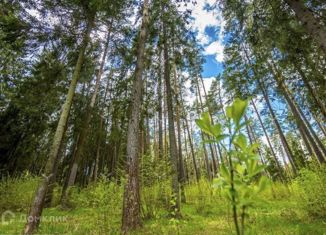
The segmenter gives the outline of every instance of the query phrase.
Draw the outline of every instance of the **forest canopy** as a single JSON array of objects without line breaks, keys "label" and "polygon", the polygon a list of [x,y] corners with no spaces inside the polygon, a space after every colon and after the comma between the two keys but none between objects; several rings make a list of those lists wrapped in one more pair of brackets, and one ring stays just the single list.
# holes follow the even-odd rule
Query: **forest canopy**
[{"label": "forest canopy", "polygon": [[324,234],[326,230],[326,99],[326,4],[319,0],[78,0],[2,0],[0,4],[0,211],[1,217],[0,234],[273,234]]}]

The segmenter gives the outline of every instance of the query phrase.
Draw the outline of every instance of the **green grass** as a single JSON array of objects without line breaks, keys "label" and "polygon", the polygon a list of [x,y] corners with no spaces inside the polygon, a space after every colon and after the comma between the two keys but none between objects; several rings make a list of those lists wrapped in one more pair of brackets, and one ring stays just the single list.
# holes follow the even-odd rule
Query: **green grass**
[{"label": "green grass", "polygon": [[[182,219],[178,221],[172,220],[165,211],[160,211],[157,218],[149,219],[144,222],[143,228],[133,234],[199,234],[233,234],[233,225],[231,215],[227,213],[227,207],[225,213],[221,213],[220,206],[208,205],[199,212],[193,203],[187,203],[182,205]],[[311,234],[315,235],[322,234],[326,234],[326,223],[318,220],[312,221],[308,221],[304,218],[300,218],[300,211],[293,210],[291,205],[283,201],[277,202],[275,201],[263,207],[251,211],[251,215],[248,219],[247,234]],[[62,221],[42,221],[38,234],[118,234],[120,226],[120,216],[113,215],[109,212],[94,208],[80,208],[69,211],[63,211],[55,208],[45,209],[44,215],[47,219],[53,216],[57,218],[66,218]],[[25,216],[21,213],[17,213],[15,219],[11,221],[8,225],[1,225],[0,230],[2,234],[20,234],[22,230],[24,223],[21,219]]]},{"label": "green grass", "polygon": [[[187,203],[182,204],[182,216],[181,220],[175,220],[170,217],[166,208],[169,192],[169,183],[143,189],[143,214],[147,216],[143,221],[143,227],[132,233],[136,235],[149,234],[166,234],[203,235],[218,234],[224,235],[234,234],[232,215],[228,203],[215,192],[207,182],[202,182],[200,187],[192,185],[186,187]],[[79,192],[75,190],[72,195],[75,208],[70,210],[63,210],[58,206],[44,210],[43,217],[47,219],[41,223],[37,234],[74,234],[78,235],[89,234],[119,234],[121,222],[122,192],[124,187],[102,181]],[[271,190],[263,195],[265,202],[258,203],[255,209],[250,209],[246,224],[246,234],[302,234],[313,235],[326,234],[326,221],[321,219],[312,219],[301,204],[300,197],[282,185],[276,184],[273,188],[275,198]],[[12,208],[16,215],[9,224],[0,224],[0,234],[21,234],[23,227],[28,205],[24,208],[17,208],[16,203]],[[10,204],[5,205],[0,199],[1,210],[10,209]],[[25,194],[30,196],[30,192]],[[10,202],[15,201],[11,198]]]}]

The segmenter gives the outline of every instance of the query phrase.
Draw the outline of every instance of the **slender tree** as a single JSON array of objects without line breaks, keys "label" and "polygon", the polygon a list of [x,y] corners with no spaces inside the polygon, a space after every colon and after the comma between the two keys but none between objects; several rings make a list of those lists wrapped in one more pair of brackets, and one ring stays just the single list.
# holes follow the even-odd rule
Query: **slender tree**
[{"label": "slender tree", "polygon": [[145,46],[148,33],[149,11],[149,0],[144,0],[143,5],[142,21],[137,46],[137,59],[134,77],[134,81],[132,91],[131,116],[129,120],[128,128],[127,147],[127,171],[128,175],[127,182],[125,187],[123,203],[122,224],[122,232],[126,233],[141,226],[140,209],[140,199],[139,176],[139,154],[138,150],[139,144],[139,128],[142,93],[142,76],[144,68],[144,62]]},{"label": "slender tree", "polygon": [[68,175],[69,179],[68,180],[67,187],[63,187],[62,198],[63,203],[68,197],[67,193],[70,187],[74,185],[75,183],[78,167],[81,160],[81,155],[83,150],[84,144],[85,139],[88,131],[93,111],[96,101],[98,94],[100,83],[101,78],[104,71],[104,65],[107,57],[112,27],[112,22],[108,27],[107,39],[104,45],[104,51],[102,57],[100,61],[100,66],[96,78],[95,86],[90,102],[86,108],[84,117],[81,125],[81,129],[77,144],[75,153],[72,160],[72,167]]},{"label": "slender tree", "polygon": [[305,6],[304,1],[300,0],[285,0],[285,1],[295,13],[295,14],[298,19],[302,24],[307,33],[311,35],[312,37],[323,51],[326,55],[326,32],[325,25],[320,23],[318,19],[316,19],[313,13],[309,8]]},{"label": "slender tree", "polygon": [[34,219],[29,219],[25,226],[23,233],[26,234],[32,234],[38,226],[42,212],[45,198],[49,183],[51,179],[54,175],[55,164],[57,160],[58,154],[64,133],[65,128],[67,124],[68,117],[78,80],[79,80],[81,70],[85,55],[86,48],[89,41],[89,37],[94,25],[95,12],[90,12],[92,13],[88,13],[86,30],[85,30],[83,38],[79,51],[78,59],[76,65],[68,92],[65,103],[64,103],[53,141],[43,175],[43,178],[37,190],[32,204],[29,213],[29,217]]}]

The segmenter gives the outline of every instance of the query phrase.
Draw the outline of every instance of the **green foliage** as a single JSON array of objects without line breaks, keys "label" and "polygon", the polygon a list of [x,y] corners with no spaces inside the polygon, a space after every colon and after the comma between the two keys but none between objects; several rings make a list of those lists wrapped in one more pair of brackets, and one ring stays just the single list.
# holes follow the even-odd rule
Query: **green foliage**
[{"label": "green foliage", "polygon": [[0,211],[10,210],[19,211],[25,211],[30,204],[36,186],[39,179],[29,174],[29,172],[25,172],[22,176],[15,178],[3,178],[0,182]]},{"label": "green foliage", "polygon": [[233,105],[226,107],[226,116],[234,121],[234,124],[239,127],[240,127],[240,121],[243,116],[248,105],[248,103],[249,102],[238,99],[235,99]]},{"label": "green foliage", "polygon": [[298,205],[302,206],[307,212],[310,218],[319,219],[325,219],[326,217],[326,166],[319,166],[312,170],[310,169],[304,169],[300,170],[299,176],[295,180],[294,187],[296,186],[298,189],[297,195],[299,195],[298,200]]},{"label": "green foliage", "polygon": [[171,187],[170,182],[170,175],[169,168],[170,170],[169,162],[167,158],[159,159],[151,154],[146,154],[141,157],[140,174],[142,188],[141,199],[142,201],[141,206],[141,210],[143,218],[147,219],[156,218],[158,215],[158,208],[163,208],[168,209],[170,204]]},{"label": "green foliage", "polygon": [[[229,129],[229,134],[223,134],[221,124],[212,125],[208,113],[202,114],[202,118],[196,121],[197,125],[208,134],[214,137],[214,141],[221,144],[222,147],[226,150],[228,157],[228,166],[222,164],[220,168],[220,174],[219,178],[215,179],[216,185],[222,189],[222,195],[228,200],[229,200],[233,208],[233,215],[236,228],[237,234],[244,234],[244,220],[247,215],[247,209],[253,206],[258,199],[258,195],[268,187],[269,181],[262,173],[265,167],[257,163],[259,159],[256,154],[256,150],[259,144],[248,144],[247,137],[241,133],[241,128],[246,124],[240,122],[245,113],[248,102],[236,99],[232,105],[226,108],[226,114],[228,118],[228,125],[224,128]],[[229,146],[227,149],[222,141],[225,137],[229,142]],[[238,216],[241,212],[241,228],[239,227]]]},{"label": "green foliage", "polygon": [[266,170],[269,174],[272,180],[274,181],[280,178],[280,172],[278,168],[277,163],[273,155],[272,154],[271,150],[266,146],[264,146],[265,153],[264,155],[266,160],[265,165],[266,163]]},{"label": "green foliage", "polygon": [[86,188],[79,192],[78,188],[75,188],[72,193],[72,201],[78,206],[82,207],[81,204],[85,207],[103,208],[110,207],[115,207],[116,209],[120,208],[120,198],[122,198],[122,186],[118,185],[113,182],[108,181],[105,177],[101,177],[96,184],[92,184]]},{"label": "green foliage", "polygon": [[[197,184],[190,184],[185,186],[187,198],[187,203],[182,205],[183,217],[179,220],[171,220],[166,207],[159,199],[163,188],[170,190],[169,181],[157,183],[142,189],[142,195],[147,197],[146,201],[152,204],[155,216],[145,218],[143,228],[130,234],[158,234],[167,235],[171,234],[198,235],[215,234],[228,235],[233,233],[229,221],[228,205],[225,198],[220,195],[220,190],[213,188],[211,183],[203,179]],[[123,187],[102,177],[98,182],[83,189],[76,188],[72,194],[72,199],[76,207],[70,210],[62,210],[58,207],[44,209],[43,216],[57,218],[66,218],[62,221],[44,220],[41,225],[38,234],[84,234],[119,234],[121,223],[121,212]],[[247,221],[249,225],[247,229],[247,234],[323,234],[326,228],[322,220],[307,220],[306,213],[306,207],[299,207],[303,203],[299,200],[302,187],[296,183],[292,187],[294,191],[289,191],[285,185],[277,182],[270,189],[263,192],[262,196],[268,199],[268,203],[262,203],[259,207],[255,207],[250,210],[250,217]],[[21,219],[26,215],[32,194],[38,179],[26,173],[24,177],[17,179],[6,179],[6,183],[2,181],[0,194],[1,210],[10,210],[15,211],[16,215],[12,222],[7,225],[0,225],[0,234],[20,234],[24,223]],[[2,201],[4,193],[10,192],[11,198],[7,197]],[[272,195],[272,191],[278,196],[274,199]],[[21,212],[16,212],[16,208]]]}]

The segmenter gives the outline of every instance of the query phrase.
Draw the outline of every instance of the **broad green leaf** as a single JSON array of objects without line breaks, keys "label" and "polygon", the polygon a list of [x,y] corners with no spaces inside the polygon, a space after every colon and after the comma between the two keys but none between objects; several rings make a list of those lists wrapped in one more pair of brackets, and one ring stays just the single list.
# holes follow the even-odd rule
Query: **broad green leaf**
[{"label": "broad green leaf", "polygon": [[234,141],[233,141],[235,145],[239,147],[240,149],[244,150],[247,146],[247,139],[245,135],[241,134],[239,134],[235,139]]},{"label": "broad green leaf", "polygon": [[233,120],[237,127],[241,126],[240,125],[240,121],[244,114],[247,107],[248,103],[246,100],[244,101],[240,99],[236,98],[232,105],[227,107],[226,109],[226,113],[227,117],[231,118]]},{"label": "broad green leaf", "polygon": [[210,127],[209,125],[211,124],[207,124],[203,119],[196,119],[195,121],[198,127],[204,132],[210,135],[212,135],[212,133],[210,131]]},{"label": "broad green leaf", "polygon": [[205,112],[201,114],[201,119],[206,123],[208,124],[206,125],[211,125],[211,121],[210,114],[207,112]]},{"label": "broad green leaf", "polygon": [[210,116],[208,112],[204,112],[203,114],[202,112],[201,119],[196,119],[195,121],[198,126],[201,130],[207,134],[212,135],[213,135],[211,128],[212,130],[212,128]]},{"label": "broad green leaf", "polygon": [[226,106],[226,115],[228,118],[232,118],[233,116],[232,117],[233,110],[232,112],[233,108],[232,106],[228,106],[227,108]]},{"label": "broad green leaf", "polygon": [[216,142],[219,142],[228,137],[230,135],[222,134],[224,135],[220,135],[216,137]]},{"label": "broad green leaf", "polygon": [[233,104],[232,107],[232,117],[236,124],[237,125],[239,125],[240,121],[244,114],[247,107],[248,103],[245,99],[245,101],[238,99],[236,99]]},{"label": "broad green leaf", "polygon": [[222,127],[221,124],[217,123],[219,124],[216,124],[212,126],[211,125],[211,130],[212,134],[216,137],[220,135],[221,135],[222,131]]}]

